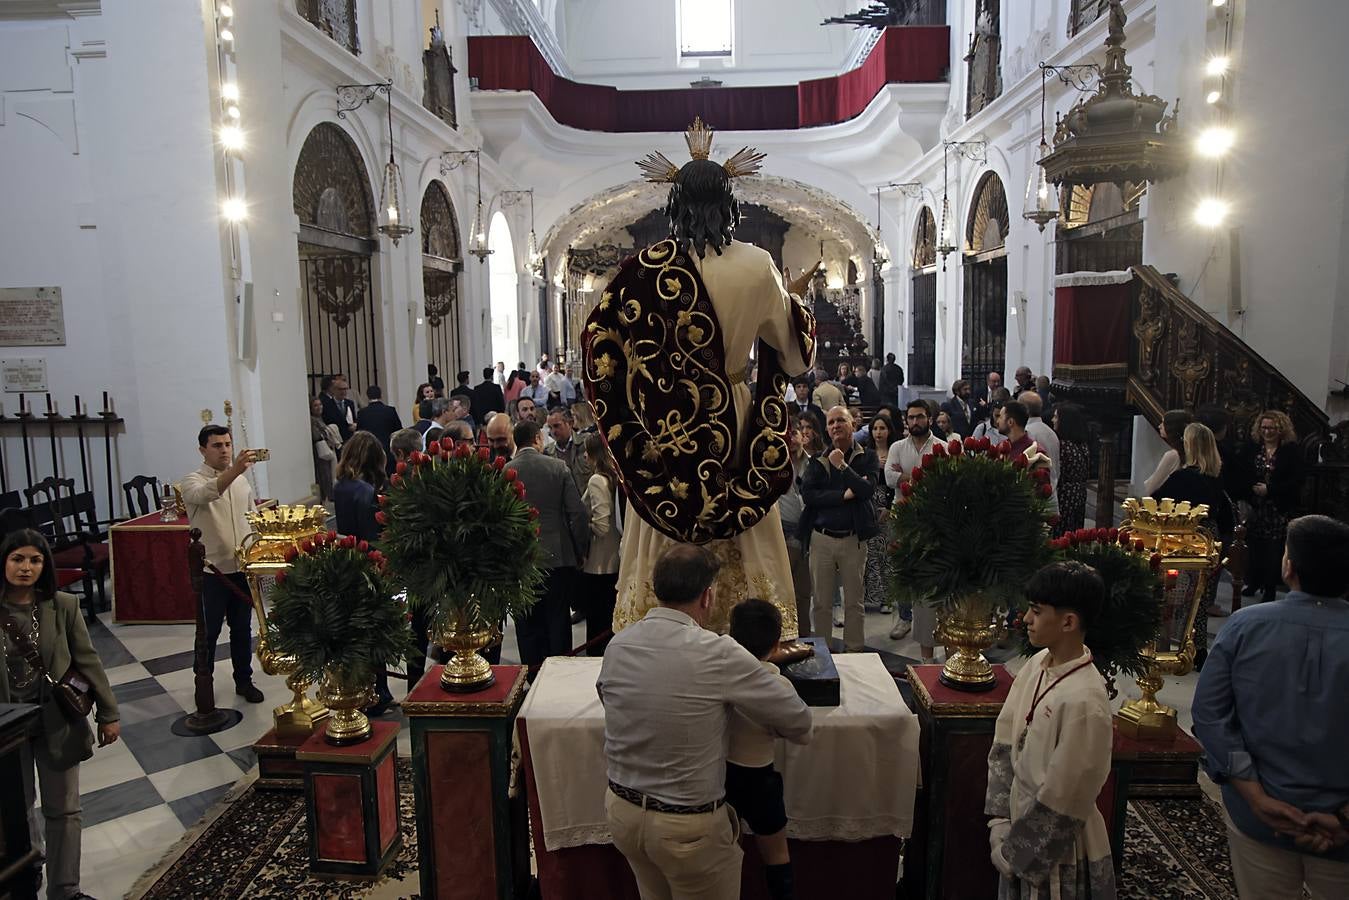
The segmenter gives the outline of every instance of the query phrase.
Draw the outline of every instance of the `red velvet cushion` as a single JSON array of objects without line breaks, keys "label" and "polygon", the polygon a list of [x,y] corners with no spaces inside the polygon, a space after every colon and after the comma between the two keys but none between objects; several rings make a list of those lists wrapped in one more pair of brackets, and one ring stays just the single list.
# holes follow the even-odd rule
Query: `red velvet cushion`
[{"label": "red velvet cushion", "polygon": [[[74,546],[53,554],[58,569],[82,569],[84,565],[84,547]],[[104,543],[88,544],[93,560],[92,565],[97,568],[107,564],[109,557],[109,547]]]},{"label": "red velvet cushion", "polygon": [[56,583],[57,589],[63,589],[81,580],[83,576],[82,570],[78,569],[58,569],[56,575]]}]

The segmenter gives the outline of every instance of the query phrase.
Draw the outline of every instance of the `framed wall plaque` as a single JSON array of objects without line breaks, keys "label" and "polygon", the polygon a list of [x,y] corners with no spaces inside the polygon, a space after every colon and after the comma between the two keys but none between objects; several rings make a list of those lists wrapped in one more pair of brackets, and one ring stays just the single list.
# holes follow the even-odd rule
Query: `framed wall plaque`
[{"label": "framed wall plaque", "polygon": [[62,346],[66,344],[61,287],[29,287],[25,288],[0,288],[0,347]]},{"label": "framed wall plaque", "polygon": [[8,393],[40,393],[48,391],[46,359],[42,358],[0,358],[0,376],[3,380],[3,392]]}]

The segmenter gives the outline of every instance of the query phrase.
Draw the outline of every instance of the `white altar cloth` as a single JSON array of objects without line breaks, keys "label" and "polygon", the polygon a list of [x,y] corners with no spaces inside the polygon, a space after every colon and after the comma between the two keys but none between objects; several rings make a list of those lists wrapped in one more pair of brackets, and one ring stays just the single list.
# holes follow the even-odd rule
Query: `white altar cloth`
[{"label": "white altar cloth", "polygon": [[[833,657],[840,675],[841,706],[812,708],[814,729],[810,744],[801,746],[777,740],[775,768],[784,776],[789,836],[800,839],[856,841],[884,836],[908,837],[912,827],[915,794],[919,776],[919,722],[903,701],[890,673],[875,654],[846,654]],[[607,778],[603,748],[604,712],[595,689],[602,659],[553,657],[546,660],[518,715],[526,724],[546,850],[550,851],[587,844],[611,843],[604,807]]]}]

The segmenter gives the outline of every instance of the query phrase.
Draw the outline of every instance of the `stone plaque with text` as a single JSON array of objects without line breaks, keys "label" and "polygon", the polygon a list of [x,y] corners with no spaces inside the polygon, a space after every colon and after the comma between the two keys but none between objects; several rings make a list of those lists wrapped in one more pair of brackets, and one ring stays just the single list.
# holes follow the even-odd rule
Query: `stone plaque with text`
[{"label": "stone plaque with text", "polygon": [[0,346],[11,347],[42,346],[62,346],[66,344],[61,291],[61,287],[30,287],[26,288],[0,288]]}]

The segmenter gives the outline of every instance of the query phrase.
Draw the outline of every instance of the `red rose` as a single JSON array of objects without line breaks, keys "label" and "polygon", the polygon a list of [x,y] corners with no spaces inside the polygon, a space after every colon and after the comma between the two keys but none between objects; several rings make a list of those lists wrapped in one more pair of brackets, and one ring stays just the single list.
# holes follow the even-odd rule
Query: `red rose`
[{"label": "red rose", "polygon": [[278,585],[284,584],[286,580],[287,575],[285,571],[279,571],[275,576],[275,583]]},{"label": "red rose", "polygon": [[946,446],[942,443],[938,442],[933,444],[932,453],[935,457],[945,458],[947,454]]},{"label": "red rose", "polygon": [[1061,516],[1056,513],[1050,516],[1047,521],[1052,526],[1058,525],[1061,521]]},{"label": "red rose", "polygon": [[311,539],[305,539],[300,546],[301,551],[307,554],[312,553],[315,548],[315,542]]},{"label": "red rose", "polygon": [[530,506],[529,511],[529,515],[531,519],[537,519],[539,516],[539,511],[537,507]]},{"label": "red rose", "polygon": [[1047,499],[1051,497],[1053,493],[1052,485],[1048,484],[1040,484],[1039,489],[1041,496]]},{"label": "red rose", "polygon": [[1073,532],[1074,539],[1079,542],[1085,542],[1090,540],[1090,529],[1081,528]]},{"label": "red rose", "polygon": [[365,540],[361,540],[356,546],[357,550],[362,553],[367,553],[369,550],[369,543]]},{"label": "red rose", "polygon": [[395,473],[390,480],[390,484],[396,487],[400,485],[403,481],[403,476],[399,474]]},{"label": "red rose", "polygon": [[407,468],[407,463],[404,461],[398,461],[395,468],[396,473],[401,475],[406,472]]},{"label": "red rose", "polygon": [[504,469],[506,462],[505,457],[499,456],[492,461],[493,468],[499,471]]},{"label": "red rose", "polygon": [[488,448],[484,447],[480,447],[477,452],[478,459],[481,461],[486,462],[490,460],[490,452]]},{"label": "red rose", "polygon": [[343,549],[354,549],[356,545],[356,539],[352,536],[349,535],[342,538],[338,545]]},{"label": "red rose", "polygon": [[1156,571],[1160,570],[1162,562],[1162,556],[1158,553],[1153,553],[1150,558],[1149,563],[1152,570]]},{"label": "red rose", "polygon": [[434,439],[426,443],[426,452],[431,455],[435,455],[439,454],[442,448],[441,441],[438,439]]},{"label": "red rose", "polygon": [[968,451],[973,452],[979,449],[979,441],[971,436],[964,439],[964,449]]},{"label": "red rose", "polygon": [[517,481],[513,484],[517,498],[522,499],[526,496],[526,490],[524,484]]},{"label": "red rose", "polygon": [[315,551],[321,550],[327,544],[327,538],[325,534],[321,533],[313,537]]},{"label": "red rose", "polygon": [[976,441],[977,449],[984,452],[989,452],[993,445],[990,438],[983,436]]},{"label": "red rose", "polygon": [[923,468],[926,468],[935,462],[935,455],[932,453],[928,453],[923,455],[920,463]]},{"label": "red rose", "polygon": [[387,524],[388,518],[384,511],[381,510],[376,512],[375,517],[376,522],[381,525]]},{"label": "red rose", "polygon": [[921,467],[915,467],[911,473],[911,480],[914,484],[922,480],[924,473]]},{"label": "red rose", "polygon": [[1023,470],[1027,468],[1029,464],[1025,456],[1018,454],[1012,461],[1013,467],[1018,470]]},{"label": "red rose", "polygon": [[414,450],[408,457],[409,461],[414,465],[419,465],[424,456],[423,452],[419,450]]},{"label": "red rose", "polygon": [[959,438],[953,438],[948,445],[948,451],[951,456],[960,456],[963,452],[962,444]]},{"label": "red rose", "polygon": [[1119,536],[1119,529],[1112,527],[1107,529],[1107,539],[1112,543],[1117,541]]},{"label": "red rose", "polygon": [[518,476],[516,470],[512,469],[506,469],[504,472],[504,477],[507,482],[515,482]]},{"label": "red rose", "polygon": [[1135,540],[1133,546],[1135,551],[1140,553],[1144,551],[1145,545],[1142,540]]},{"label": "red rose", "polygon": [[379,494],[377,497],[377,504],[380,506],[384,506],[387,500],[387,496],[383,494]]},{"label": "red rose", "polygon": [[1050,473],[1048,469],[1044,468],[1038,468],[1031,471],[1031,473],[1033,478],[1042,483],[1047,483],[1050,479]]},{"label": "red rose", "polygon": [[330,541],[334,541],[338,539],[339,535],[335,530],[329,530],[327,533],[327,539]]},{"label": "red rose", "polygon": [[293,546],[286,548],[283,554],[283,558],[285,562],[290,563],[298,556],[298,550]]},{"label": "red rose", "polygon": [[366,554],[369,561],[377,565],[379,565],[383,560],[382,555],[377,551],[372,551]]},{"label": "red rose", "polygon": [[472,448],[467,444],[459,444],[454,451],[455,458],[468,458],[472,453]]},{"label": "red rose", "polygon": [[900,492],[905,498],[910,497],[914,489],[912,482],[904,482],[900,484]]},{"label": "red rose", "polygon": [[451,452],[442,449],[439,454],[438,459],[442,462],[448,463],[451,458]]}]

